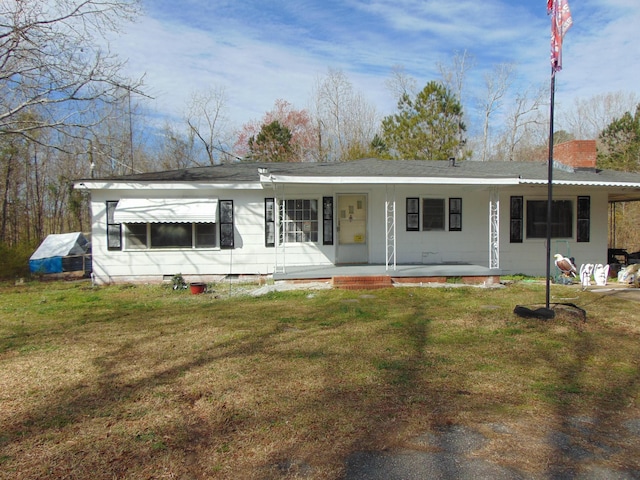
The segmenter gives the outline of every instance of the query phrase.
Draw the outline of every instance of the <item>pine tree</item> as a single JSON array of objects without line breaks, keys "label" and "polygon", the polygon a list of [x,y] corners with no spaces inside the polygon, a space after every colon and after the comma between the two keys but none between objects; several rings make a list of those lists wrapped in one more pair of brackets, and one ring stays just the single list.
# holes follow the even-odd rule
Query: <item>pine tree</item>
[{"label": "pine tree", "polygon": [[462,106],[451,92],[443,85],[432,80],[413,99],[408,93],[404,93],[398,101],[398,113],[385,117],[382,123],[382,138],[389,150],[391,157],[396,159],[445,160],[455,155],[462,142],[462,133],[466,129],[462,121]]},{"label": "pine tree", "polygon": [[598,167],[633,172],[640,170],[640,103],[636,108],[635,115],[627,112],[620,118],[615,120],[604,129],[599,138]]}]

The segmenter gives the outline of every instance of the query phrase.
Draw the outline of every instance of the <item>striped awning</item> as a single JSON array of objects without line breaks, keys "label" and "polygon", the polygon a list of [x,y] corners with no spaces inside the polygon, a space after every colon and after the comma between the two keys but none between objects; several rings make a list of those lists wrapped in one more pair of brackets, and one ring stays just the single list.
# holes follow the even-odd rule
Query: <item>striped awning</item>
[{"label": "striped awning", "polygon": [[119,200],[114,213],[114,223],[216,223],[218,199],[201,199],[187,198],[173,199],[169,198],[139,199],[128,198]]}]

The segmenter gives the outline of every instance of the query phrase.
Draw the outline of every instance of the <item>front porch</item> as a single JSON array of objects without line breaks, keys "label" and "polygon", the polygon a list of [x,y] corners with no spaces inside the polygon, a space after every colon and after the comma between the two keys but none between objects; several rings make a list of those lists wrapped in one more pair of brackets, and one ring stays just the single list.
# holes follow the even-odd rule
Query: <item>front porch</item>
[{"label": "front porch", "polygon": [[294,282],[325,281],[330,282],[337,288],[360,289],[389,287],[398,284],[443,283],[454,280],[459,283],[476,284],[499,284],[501,274],[500,270],[478,265],[458,263],[445,263],[441,264],[419,264],[397,265],[394,270],[383,265],[369,264],[306,266],[287,266],[285,272],[274,273],[272,278],[276,281]]}]

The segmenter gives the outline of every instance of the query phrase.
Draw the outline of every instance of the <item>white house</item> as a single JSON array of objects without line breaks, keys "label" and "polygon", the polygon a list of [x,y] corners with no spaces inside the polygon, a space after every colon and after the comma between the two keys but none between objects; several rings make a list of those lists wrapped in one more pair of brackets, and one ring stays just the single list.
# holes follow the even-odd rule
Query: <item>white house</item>
[{"label": "white house", "polygon": [[[237,163],[109,178],[77,180],[75,187],[91,191],[93,272],[97,282],[161,282],[180,272],[187,280],[210,281],[229,275],[272,275],[276,278],[326,276],[326,271],[345,265],[374,266],[392,276],[428,277],[439,276],[483,276],[489,278],[509,274],[546,275],[546,210],[548,194],[548,170],[546,162],[488,162],[396,161],[367,159],[341,163]],[[575,257],[577,263],[607,263],[608,203],[640,199],[640,175],[595,169],[595,141],[575,141],[557,146],[553,172],[552,252]]]}]

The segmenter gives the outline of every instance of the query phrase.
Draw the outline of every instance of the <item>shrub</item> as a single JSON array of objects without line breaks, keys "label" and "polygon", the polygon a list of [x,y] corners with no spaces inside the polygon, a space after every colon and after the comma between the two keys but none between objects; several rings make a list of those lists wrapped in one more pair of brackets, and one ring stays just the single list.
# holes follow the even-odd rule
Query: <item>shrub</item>
[{"label": "shrub", "polygon": [[30,275],[29,266],[29,259],[34,250],[33,247],[25,244],[14,246],[8,246],[0,243],[0,279],[14,279],[20,277],[26,277]]}]

